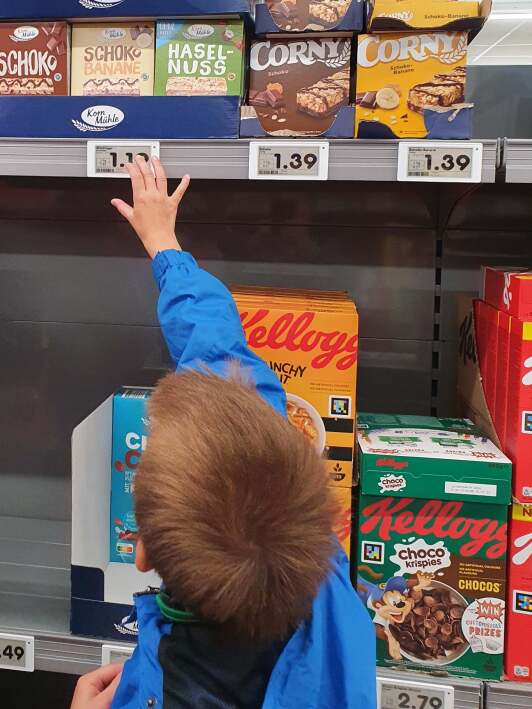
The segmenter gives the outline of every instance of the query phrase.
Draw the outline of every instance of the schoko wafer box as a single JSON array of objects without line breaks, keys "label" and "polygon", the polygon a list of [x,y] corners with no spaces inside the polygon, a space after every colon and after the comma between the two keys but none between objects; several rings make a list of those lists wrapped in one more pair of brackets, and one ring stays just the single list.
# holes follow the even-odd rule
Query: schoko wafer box
[{"label": "schoko wafer box", "polygon": [[532,272],[526,268],[485,267],[483,281],[484,299],[493,306],[498,309],[523,320],[532,320]]},{"label": "schoko wafer box", "polygon": [[510,523],[509,558],[508,570],[507,627],[505,655],[505,671],[508,678],[514,680],[532,681],[532,645],[530,641],[532,634],[532,508],[514,504],[512,510]]},{"label": "schoko wafer box", "polygon": [[66,96],[69,92],[70,51],[70,32],[66,22],[52,22],[48,23],[37,22],[25,24],[0,23],[0,94],[13,96],[28,95],[50,96],[55,95]]},{"label": "schoko wafer box", "polygon": [[138,23],[74,24],[72,32],[72,96],[152,96],[154,83],[155,41],[155,23]]},{"label": "schoko wafer box", "polygon": [[511,317],[509,352],[508,387],[508,399],[505,449],[514,464],[514,498],[521,503],[532,504],[532,322],[525,322]]},{"label": "schoko wafer box", "polygon": [[465,138],[459,113],[466,106],[465,98],[467,47],[467,32],[442,32],[436,33],[359,35],[358,42],[356,86],[356,135],[363,138],[365,133],[380,126],[384,137],[413,138],[424,138],[431,134],[432,123],[441,121],[447,124],[448,137]]},{"label": "schoko wafer box", "polygon": [[358,317],[355,305],[345,296],[328,298],[327,293],[290,292],[244,287],[234,287],[233,292],[250,348],[265,361],[278,376],[286,391],[288,400],[288,417],[326,457],[331,483],[337,486],[350,488],[352,484],[358,341]]}]

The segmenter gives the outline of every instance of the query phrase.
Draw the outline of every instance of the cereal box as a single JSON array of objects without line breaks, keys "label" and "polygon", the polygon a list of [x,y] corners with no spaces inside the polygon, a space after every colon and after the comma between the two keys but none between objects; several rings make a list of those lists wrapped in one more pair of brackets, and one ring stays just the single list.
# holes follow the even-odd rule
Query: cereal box
[{"label": "cereal box", "polygon": [[340,507],[339,513],[335,527],[335,532],[346,554],[350,557],[351,551],[352,519],[352,487],[331,487]]},{"label": "cereal box", "polygon": [[357,590],[374,621],[378,642],[378,665],[497,680],[502,677],[506,579],[507,519],[511,480],[511,463],[492,443],[467,431],[447,430],[436,420],[433,429],[412,427],[368,428],[359,431],[360,498],[358,524]]},{"label": "cereal box", "polygon": [[66,22],[37,22],[28,24],[0,23],[0,95],[20,96],[25,95],[51,96],[56,95],[64,96],[69,94],[70,49],[70,32]]},{"label": "cereal box", "polygon": [[511,321],[510,316],[503,312],[499,311],[497,347],[498,346],[496,380],[496,396],[495,401],[494,424],[502,450],[506,450],[506,434],[508,399],[508,390],[510,333]]},{"label": "cereal box", "polygon": [[466,0],[368,0],[368,31],[374,32],[414,30],[418,31],[451,30],[465,30],[480,29],[486,20],[491,8],[491,0]]},{"label": "cereal box", "polygon": [[303,32],[308,31],[319,32],[337,30],[361,30],[363,18],[363,4],[361,0],[260,0],[256,5],[255,28],[257,34],[269,33],[273,31],[282,32]]},{"label": "cereal box", "polygon": [[467,39],[467,32],[443,32],[439,33],[360,35],[358,41],[356,90],[356,136],[361,137],[375,137],[420,138],[433,137],[470,138],[470,114],[464,114],[468,119],[465,123],[459,114],[462,110],[469,111],[471,106],[465,103]]},{"label": "cereal box", "polygon": [[137,528],[134,511],[134,481],[137,467],[142,453],[146,446],[147,434],[146,404],[151,393],[151,389],[133,388],[123,388],[113,398],[113,420],[111,480],[110,543],[110,562],[134,563],[137,534]]},{"label": "cereal box", "polygon": [[250,61],[249,105],[255,109],[258,120],[265,131],[274,136],[301,135],[319,135],[331,128],[341,108],[349,105],[350,91],[351,39],[346,37],[318,37],[310,39],[306,36],[298,39],[270,39],[252,42]]},{"label": "cereal box", "polygon": [[286,292],[280,293],[258,289],[254,296],[252,288],[234,287],[233,292],[249,347],[267,363],[279,378],[287,393],[289,418],[326,457],[331,484],[350,488],[352,484],[358,341],[358,317],[354,303],[344,295],[343,299],[327,298],[327,293],[315,294],[314,300],[295,291],[291,297]]},{"label": "cereal box", "polygon": [[82,23],[73,25],[72,36],[72,96],[153,96],[154,75],[155,28],[153,23],[139,23],[92,24]]},{"label": "cereal box", "polygon": [[155,95],[162,96],[203,95],[240,96],[243,89],[244,65],[244,32],[242,20],[235,19],[209,21],[181,21],[165,20],[157,23],[156,73],[155,86]]},{"label": "cereal box", "polygon": [[510,680],[532,681],[532,645],[530,641],[532,634],[532,508],[514,504],[512,510],[510,522],[510,534],[508,576],[507,615],[506,621],[507,625],[505,659],[505,673]]},{"label": "cereal box", "polygon": [[485,301],[494,307],[511,315],[523,320],[532,320],[532,273],[528,268],[490,267],[485,267],[483,275],[483,291]]},{"label": "cereal box", "polygon": [[519,503],[532,504],[532,322],[525,322],[511,317],[510,328],[509,359],[508,370],[508,395],[505,443],[505,449],[514,464],[514,497]]}]

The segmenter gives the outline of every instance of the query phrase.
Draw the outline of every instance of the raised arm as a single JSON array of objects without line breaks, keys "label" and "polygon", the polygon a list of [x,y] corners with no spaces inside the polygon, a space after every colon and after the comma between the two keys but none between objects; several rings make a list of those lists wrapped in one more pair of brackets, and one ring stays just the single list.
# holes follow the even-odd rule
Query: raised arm
[{"label": "raised arm", "polygon": [[154,274],[160,290],[158,309],[159,321],[171,355],[177,368],[207,368],[220,376],[226,376],[230,360],[238,360],[250,374],[260,395],[285,416],[286,398],[278,379],[264,361],[251,352],[247,346],[237,309],[230,293],[220,281],[199,267],[191,255],[182,251],[175,234],[175,220],[180,203],[191,181],[187,175],[173,194],[168,196],[167,180],[161,163],[154,158],[153,169],[141,158],[129,168],[133,189],[134,207],[120,200],[113,200],[112,204],[132,225],[153,261]]}]

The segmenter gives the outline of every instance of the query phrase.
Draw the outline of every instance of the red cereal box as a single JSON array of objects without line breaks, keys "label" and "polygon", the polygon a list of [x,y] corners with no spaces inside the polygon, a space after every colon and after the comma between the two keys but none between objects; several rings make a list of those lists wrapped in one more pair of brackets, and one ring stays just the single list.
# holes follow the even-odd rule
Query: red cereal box
[{"label": "red cereal box", "polygon": [[532,634],[532,508],[514,504],[512,510],[510,522],[508,564],[508,587],[506,632],[505,673],[510,680],[532,681],[532,645],[530,641]]},{"label": "red cereal box", "polygon": [[505,451],[511,459],[514,465],[514,496],[517,502],[528,504],[532,503],[532,322],[525,322],[511,317],[510,332],[508,382],[508,397]]},{"label": "red cereal box", "polygon": [[499,311],[499,323],[497,353],[496,390],[496,395],[494,415],[494,425],[503,451],[506,445],[506,428],[508,397],[509,350],[510,340],[510,331],[511,317],[506,313]]},{"label": "red cereal box", "polygon": [[485,267],[483,280],[484,300],[498,309],[523,320],[532,319],[532,272],[528,268],[510,267]]},{"label": "red cereal box", "polygon": [[477,318],[477,347],[480,369],[483,385],[484,392],[489,411],[492,417],[494,416],[497,385],[497,363],[498,329],[499,311],[482,301],[477,301],[475,305],[475,315]]}]

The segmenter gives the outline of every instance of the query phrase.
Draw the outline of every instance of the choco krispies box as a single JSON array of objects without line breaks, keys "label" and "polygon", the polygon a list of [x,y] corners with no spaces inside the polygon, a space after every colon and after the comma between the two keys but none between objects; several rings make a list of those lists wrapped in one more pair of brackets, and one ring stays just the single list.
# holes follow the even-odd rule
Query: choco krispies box
[{"label": "choco krispies box", "polygon": [[511,490],[511,463],[490,441],[474,434],[473,429],[460,430],[454,421],[449,429],[435,418],[433,428],[410,425],[408,420],[387,427],[361,413],[359,420],[363,427],[358,431],[360,490],[358,529],[357,589],[374,622],[378,641],[377,657],[379,665],[485,679],[500,679],[503,671],[504,625],[506,578],[507,522]]}]

